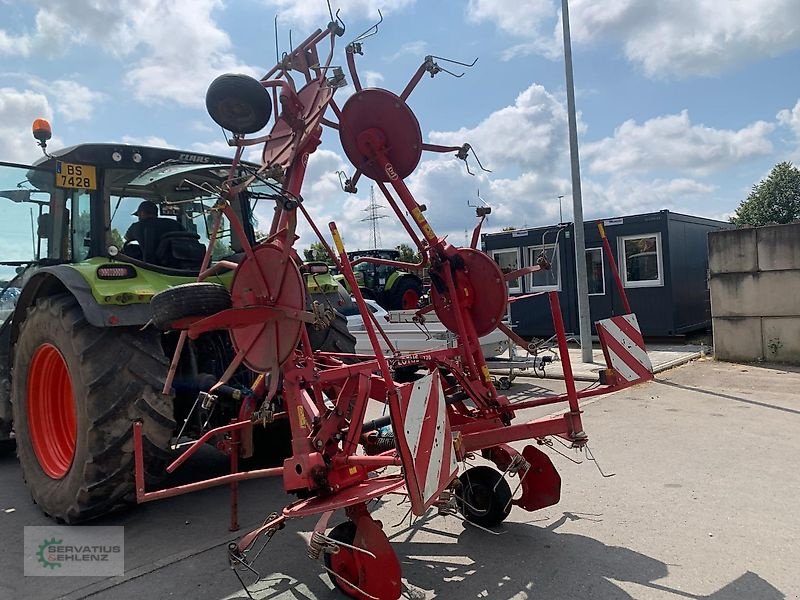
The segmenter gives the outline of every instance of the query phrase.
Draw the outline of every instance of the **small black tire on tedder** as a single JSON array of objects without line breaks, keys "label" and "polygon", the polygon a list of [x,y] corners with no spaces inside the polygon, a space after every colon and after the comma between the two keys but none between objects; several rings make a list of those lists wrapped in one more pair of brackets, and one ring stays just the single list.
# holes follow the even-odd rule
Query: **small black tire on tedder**
[{"label": "small black tire on tedder", "polygon": [[457,500],[459,508],[465,518],[469,521],[483,527],[493,527],[498,525],[506,519],[510,513],[512,505],[512,491],[502,473],[488,466],[480,465],[468,469],[459,476],[460,486]]}]

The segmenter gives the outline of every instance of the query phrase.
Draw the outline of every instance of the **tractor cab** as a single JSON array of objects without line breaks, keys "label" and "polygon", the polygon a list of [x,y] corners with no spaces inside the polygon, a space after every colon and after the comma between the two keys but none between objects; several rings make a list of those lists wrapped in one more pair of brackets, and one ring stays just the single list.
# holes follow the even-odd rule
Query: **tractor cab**
[{"label": "tractor cab", "polygon": [[[227,178],[231,160],[227,158],[169,149],[123,144],[82,144],[48,152],[44,138],[49,134],[49,124],[37,119],[33,130],[46,155],[31,166],[0,161],[0,286],[0,319],[11,315],[23,285],[34,272],[59,265],[70,267],[70,272],[59,271],[59,277],[69,289],[76,270],[83,279],[96,303],[103,305],[146,304],[153,294],[172,285],[195,279],[206,252],[215,217],[219,186]],[[255,211],[260,200],[268,195],[267,185],[257,182],[241,193],[233,204],[250,244],[255,243]],[[212,262],[241,252],[242,243],[223,216],[211,254]],[[243,163],[240,168],[243,173],[255,166]],[[144,318],[144,306],[138,318]]]}]

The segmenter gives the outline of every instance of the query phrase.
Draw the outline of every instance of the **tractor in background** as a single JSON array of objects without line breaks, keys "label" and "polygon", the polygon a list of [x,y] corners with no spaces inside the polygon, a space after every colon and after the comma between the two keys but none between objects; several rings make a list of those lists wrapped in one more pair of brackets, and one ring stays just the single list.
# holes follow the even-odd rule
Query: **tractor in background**
[{"label": "tractor in background", "polygon": [[[387,310],[405,310],[418,308],[421,299],[424,291],[422,279],[417,275],[390,265],[363,261],[365,257],[390,261],[400,261],[401,253],[395,249],[375,249],[348,252],[349,259],[353,262],[356,279],[362,294],[365,298],[374,300]],[[339,280],[345,287],[350,288],[342,275],[338,275]]]}]

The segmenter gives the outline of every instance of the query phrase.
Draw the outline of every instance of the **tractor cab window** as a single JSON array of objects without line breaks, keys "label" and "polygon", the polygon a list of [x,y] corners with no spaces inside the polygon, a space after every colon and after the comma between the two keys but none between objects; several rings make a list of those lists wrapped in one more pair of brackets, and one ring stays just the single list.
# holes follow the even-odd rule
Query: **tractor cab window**
[{"label": "tractor cab window", "polygon": [[[110,232],[112,243],[122,249],[123,254],[135,259],[161,266],[192,270],[198,269],[208,244],[214,221],[214,198],[199,198],[174,204],[155,196],[119,196],[111,195],[112,215]],[[235,253],[230,225],[227,219],[223,218],[213,249],[212,260],[219,260]],[[172,246],[179,243],[183,245],[177,257],[171,251]]]},{"label": "tractor cab window", "polygon": [[72,207],[65,215],[69,224],[70,236],[70,251],[69,255],[72,261],[81,261],[89,258],[91,239],[91,196],[89,192],[81,190],[76,190],[71,193],[68,203]]},{"label": "tractor cab window", "polygon": [[0,163],[0,253],[0,283],[0,291],[9,282],[16,279],[32,262],[50,257],[51,249],[56,253],[54,257],[58,258],[58,237],[51,209],[60,201],[60,211],[63,215],[63,191],[56,191],[53,173],[24,166]]}]

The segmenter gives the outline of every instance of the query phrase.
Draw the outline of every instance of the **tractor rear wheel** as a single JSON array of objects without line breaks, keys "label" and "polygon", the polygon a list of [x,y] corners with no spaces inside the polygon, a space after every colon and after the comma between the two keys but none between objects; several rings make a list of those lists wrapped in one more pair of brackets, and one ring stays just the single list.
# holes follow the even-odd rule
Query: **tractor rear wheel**
[{"label": "tractor rear wheel", "polygon": [[387,293],[388,307],[389,310],[403,310],[416,309],[423,292],[422,286],[419,280],[412,275],[408,274],[400,278]]},{"label": "tractor rear wheel", "polygon": [[131,502],[135,494],[132,424],[135,419],[143,422],[144,463],[147,479],[152,482],[163,478],[168,454],[167,448],[175,426],[170,399],[159,393],[167,365],[157,332],[142,332],[135,328],[97,328],[87,322],[76,300],[70,294],[38,299],[23,323],[16,343],[12,376],[13,406],[18,454],[24,478],[34,500],[46,514],[61,522],[74,523],[99,516]]},{"label": "tractor rear wheel", "polygon": [[347,320],[340,312],[336,311],[336,315],[329,327],[319,330],[315,329],[311,326],[308,326],[309,339],[313,350],[317,351],[348,354],[355,354],[356,338],[348,331]]}]

